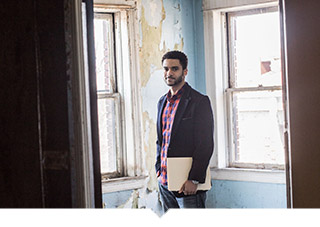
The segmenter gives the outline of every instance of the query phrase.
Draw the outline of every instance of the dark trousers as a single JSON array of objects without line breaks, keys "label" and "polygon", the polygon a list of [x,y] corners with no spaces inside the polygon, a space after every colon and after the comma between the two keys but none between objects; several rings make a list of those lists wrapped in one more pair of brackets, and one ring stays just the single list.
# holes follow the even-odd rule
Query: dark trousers
[{"label": "dark trousers", "polygon": [[164,213],[169,209],[172,208],[205,208],[206,194],[206,192],[201,192],[194,195],[190,195],[183,197],[176,197],[172,192],[168,190],[167,186],[165,186],[160,183],[159,184],[160,197]]}]

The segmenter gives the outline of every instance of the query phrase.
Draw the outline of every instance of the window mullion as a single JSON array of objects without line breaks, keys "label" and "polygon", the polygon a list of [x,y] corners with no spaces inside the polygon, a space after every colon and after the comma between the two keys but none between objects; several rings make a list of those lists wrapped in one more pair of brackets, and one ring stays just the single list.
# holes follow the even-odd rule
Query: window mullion
[{"label": "window mullion", "polygon": [[112,98],[116,99],[119,98],[120,94],[118,93],[110,93],[98,92],[97,96],[99,100],[100,99],[108,98]]},{"label": "window mullion", "polygon": [[120,176],[123,176],[124,174],[124,162],[123,147],[123,143],[122,136],[121,136],[123,132],[123,127],[121,119],[122,114],[121,111],[121,98],[119,93],[114,93],[116,94],[113,94],[115,98],[115,106],[116,134],[116,141],[117,157],[117,161],[116,159],[117,165],[117,171],[119,172]]},{"label": "window mullion", "polygon": [[259,163],[238,162],[234,161],[230,163],[230,167],[240,168],[257,169],[267,169],[280,170],[284,170],[284,165],[278,164]]},{"label": "window mullion", "polygon": [[233,92],[237,92],[254,91],[269,91],[282,90],[282,86],[261,86],[257,87],[248,87],[232,88],[227,88],[225,91],[228,93]]}]

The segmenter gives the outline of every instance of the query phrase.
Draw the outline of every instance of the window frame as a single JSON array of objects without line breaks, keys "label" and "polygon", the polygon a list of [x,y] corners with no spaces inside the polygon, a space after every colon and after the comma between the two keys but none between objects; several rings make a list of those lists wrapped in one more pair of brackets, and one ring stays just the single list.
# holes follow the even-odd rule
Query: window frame
[{"label": "window frame", "polygon": [[[122,117],[123,117],[121,102],[121,97],[119,93],[113,93],[109,94],[105,93],[100,93],[98,92],[97,96],[98,106],[99,108],[99,100],[103,100],[110,99],[114,100],[115,124],[115,141],[116,157],[115,162],[116,160],[116,171],[112,172],[109,172],[105,173],[101,172],[101,175],[103,179],[109,179],[113,178],[122,177],[125,175],[124,170],[124,163],[123,159],[124,153],[125,152],[123,148],[122,136],[121,136],[124,129],[122,125],[121,118]],[[100,148],[100,152],[101,154],[101,150]]]},{"label": "window frame", "polygon": [[[230,105],[228,105],[228,98],[225,92],[230,92],[233,90],[228,90],[229,86],[229,69],[228,67],[229,61],[227,49],[228,46],[226,13],[249,9],[273,7],[278,6],[278,1],[257,0],[253,0],[249,2],[244,0],[221,2],[210,0],[204,0],[203,5],[205,52],[206,89],[208,95],[214,102],[212,103],[215,117],[215,151],[210,162],[212,179],[262,182],[271,183],[285,183],[285,173],[283,169],[254,169],[249,166],[229,166],[229,160],[230,158],[229,151],[232,145],[229,139],[232,135],[228,122],[230,118]],[[267,173],[268,177],[265,177]]]},{"label": "window frame", "polygon": [[226,23],[224,31],[226,33],[227,41],[226,39],[227,44],[228,56],[228,86],[225,91],[227,106],[227,113],[229,117],[228,124],[229,135],[228,140],[229,144],[228,157],[228,166],[238,168],[261,169],[273,169],[284,170],[284,164],[257,163],[241,162],[236,161],[236,136],[234,135],[235,131],[234,113],[234,109],[233,94],[237,92],[243,92],[266,91],[277,91],[282,90],[282,86],[266,86],[260,85],[249,87],[236,87],[235,83],[236,83],[234,68],[235,62],[234,55],[230,46],[232,46],[234,38],[233,36],[234,32],[234,26],[232,22],[232,16],[242,16],[273,12],[275,12],[279,10],[278,6],[267,6],[265,7],[257,7],[250,9],[229,12],[225,12],[224,15]]},{"label": "window frame", "polygon": [[[112,13],[107,13],[95,12],[94,15],[94,19],[109,20],[111,21],[111,26],[112,34],[108,38],[112,46],[109,51],[109,54],[113,56],[110,60],[111,60],[111,77],[110,81],[111,83],[109,92],[105,90],[97,90],[97,95],[98,107],[99,109],[99,100],[106,100],[110,99],[114,101],[114,109],[115,131],[114,129],[115,137],[115,143],[116,155],[115,160],[116,170],[113,172],[101,172],[102,179],[108,179],[121,177],[125,175],[124,170],[124,164],[123,159],[124,151],[122,139],[122,133],[124,129],[121,120],[123,116],[122,106],[121,102],[122,96],[118,91],[117,73],[116,70],[117,66],[116,65],[116,54],[114,49],[116,33],[118,33],[115,27],[115,15]],[[102,152],[100,146],[100,153]]]},{"label": "window frame", "polygon": [[124,2],[120,1],[114,4],[114,1],[105,0],[101,1],[94,1],[94,13],[111,13],[114,15],[115,35],[115,54],[117,82],[117,93],[119,93],[120,106],[119,111],[122,116],[118,119],[122,129],[120,143],[123,150],[120,161],[123,162],[122,174],[119,177],[107,179],[107,178],[102,179],[102,192],[106,193],[124,190],[135,189],[143,187],[147,175],[143,167],[144,161],[143,157],[142,124],[141,98],[139,86],[140,86],[138,56],[138,45],[137,41],[138,33],[137,20],[135,4],[131,1]]}]

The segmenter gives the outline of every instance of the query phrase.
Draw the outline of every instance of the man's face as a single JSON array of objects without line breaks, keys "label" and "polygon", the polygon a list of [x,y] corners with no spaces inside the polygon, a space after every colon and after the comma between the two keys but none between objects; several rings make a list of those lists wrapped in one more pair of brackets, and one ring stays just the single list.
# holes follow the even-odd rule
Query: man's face
[{"label": "man's face", "polygon": [[187,69],[183,70],[181,65],[179,59],[166,59],[163,61],[164,75],[164,79],[167,85],[170,86],[174,86],[178,85],[185,80],[185,76],[187,75]]}]

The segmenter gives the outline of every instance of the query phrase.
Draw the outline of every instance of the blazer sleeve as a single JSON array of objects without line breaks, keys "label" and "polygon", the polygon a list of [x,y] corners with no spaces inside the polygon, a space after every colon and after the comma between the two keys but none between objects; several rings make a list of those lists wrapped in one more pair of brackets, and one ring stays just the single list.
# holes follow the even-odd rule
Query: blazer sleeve
[{"label": "blazer sleeve", "polygon": [[[159,129],[157,128],[157,133],[156,149],[157,149],[156,153],[156,157],[155,170],[158,178],[160,172],[161,164],[161,142],[163,141],[160,141]],[[161,119],[161,112],[160,114],[161,109],[161,105],[163,97],[162,96],[158,102],[157,108],[158,112],[157,117],[157,127],[158,127],[158,124]]]},{"label": "blazer sleeve", "polygon": [[192,157],[193,159],[192,166],[189,173],[188,180],[196,180],[200,183],[205,183],[206,171],[211,157],[213,152],[214,146],[214,141],[213,137],[214,131],[214,125],[213,114],[209,98],[205,95],[199,102],[196,107],[194,114],[195,121],[194,122],[194,133],[195,149]]}]

